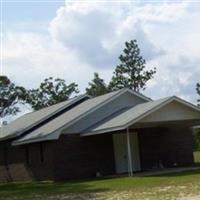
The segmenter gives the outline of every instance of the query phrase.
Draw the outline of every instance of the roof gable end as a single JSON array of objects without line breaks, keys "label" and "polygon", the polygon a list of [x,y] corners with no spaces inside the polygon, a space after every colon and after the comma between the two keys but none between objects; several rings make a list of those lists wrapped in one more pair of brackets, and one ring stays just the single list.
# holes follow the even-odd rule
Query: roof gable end
[{"label": "roof gable end", "polygon": [[174,96],[165,104],[163,104],[161,108],[156,109],[149,114],[145,117],[138,122],[155,122],[174,121],[198,119],[200,119],[200,109],[197,107],[175,96]]}]

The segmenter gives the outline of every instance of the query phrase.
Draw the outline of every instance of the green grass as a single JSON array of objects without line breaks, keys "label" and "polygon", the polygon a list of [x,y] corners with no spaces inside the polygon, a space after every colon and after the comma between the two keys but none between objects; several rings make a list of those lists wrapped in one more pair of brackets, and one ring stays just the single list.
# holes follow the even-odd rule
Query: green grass
[{"label": "green grass", "polygon": [[196,151],[195,153],[194,151],[194,160],[196,163],[200,163],[200,151]]},{"label": "green grass", "polygon": [[109,178],[89,180],[73,181],[55,183],[51,182],[38,182],[20,183],[0,184],[0,200],[22,200],[51,199],[68,199],[72,200],[79,199],[108,199],[116,195],[122,195],[121,199],[144,199],[148,195],[148,199],[162,199],[164,200],[166,196],[170,198],[180,195],[180,191],[184,192],[184,194],[197,194],[200,190],[200,171],[196,171],[194,172],[190,172],[178,173],[171,175],[167,175],[152,177],[127,177]]}]

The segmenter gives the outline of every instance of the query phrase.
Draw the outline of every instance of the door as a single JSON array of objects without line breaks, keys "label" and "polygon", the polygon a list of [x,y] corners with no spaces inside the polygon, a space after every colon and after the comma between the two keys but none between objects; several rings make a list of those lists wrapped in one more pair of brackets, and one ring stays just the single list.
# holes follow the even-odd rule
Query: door
[{"label": "door", "polygon": [[114,148],[115,162],[116,173],[126,173],[128,171],[128,167],[127,152],[127,146],[126,135],[124,134],[114,134],[113,137]]},{"label": "door", "polygon": [[[124,134],[114,134],[113,137],[114,151],[115,159],[116,173],[124,173],[128,172],[128,162],[127,143],[127,136],[124,132]],[[130,133],[130,142],[132,158],[132,165],[133,171],[140,171],[140,164],[139,149],[138,138],[138,134],[136,133]]]},{"label": "door", "polygon": [[140,157],[139,146],[138,133],[136,132],[132,133],[130,133],[131,150],[132,156],[132,161],[133,171],[139,171],[141,170],[140,163]]}]

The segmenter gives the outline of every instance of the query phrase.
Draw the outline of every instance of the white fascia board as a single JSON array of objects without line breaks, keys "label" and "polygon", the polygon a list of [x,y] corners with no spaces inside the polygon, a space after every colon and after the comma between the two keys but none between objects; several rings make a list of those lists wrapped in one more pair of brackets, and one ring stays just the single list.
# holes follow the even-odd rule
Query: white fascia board
[{"label": "white fascia board", "polygon": [[173,96],[174,100],[178,101],[178,102],[183,104],[195,110],[200,112],[200,107],[197,106],[187,101],[176,96]]}]

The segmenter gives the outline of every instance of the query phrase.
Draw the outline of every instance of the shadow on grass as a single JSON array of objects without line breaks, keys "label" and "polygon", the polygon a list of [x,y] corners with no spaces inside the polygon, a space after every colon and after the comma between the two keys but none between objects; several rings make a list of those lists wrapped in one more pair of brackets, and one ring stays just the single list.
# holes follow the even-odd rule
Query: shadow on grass
[{"label": "shadow on grass", "polygon": [[[103,188],[95,186],[92,184],[88,184],[90,183],[89,179],[88,181],[78,181],[58,182],[33,182],[19,183],[1,184],[0,187],[0,200],[3,199],[1,198],[6,199],[5,197],[11,197],[15,196],[17,200],[18,198],[16,197],[19,197],[23,199],[22,197],[31,197],[28,199],[32,199],[35,195],[44,197],[45,196],[49,195],[50,196],[59,195],[66,194],[64,195],[73,194],[79,195],[82,194],[86,194],[86,193],[90,194],[90,199],[92,196],[92,194],[94,194],[98,192],[104,192],[110,190],[104,187]],[[70,199],[73,199],[72,195]],[[26,199],[28,198],[23,198]]]},{"label": "shadow on grass", "polygon": [[[70,198],[64,198],[69,200],[78,199],[83,199],[81,198],[77,198],[77,195],[81,195],[86,196],[85,200],[86,199],[95,199],[96,193],[102,193],[110,191],[129,190],[146,190],[147,188],[165,186],[169,184],[181,184],[189,182],[195,182],[199,181],[200,177],[200,170],[196,171],[192,171],[169,174],[153,176],[143,177],[128,177],[124,176],[122,177],[115,176],[117,177],[106,177],[93,179],[81,180],[62,182],[52,182],[48,181],[44,182],[21,182],[5,184],[0,184],[0,199],[11,199],[27,199],[32,200],[35,195],[40,195],[42,200],[47,196],[64,195],[72,194],[75,197],[70,196]],[[87,198],[87,194],[89,197]]]}]

